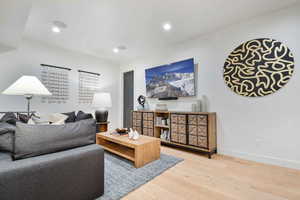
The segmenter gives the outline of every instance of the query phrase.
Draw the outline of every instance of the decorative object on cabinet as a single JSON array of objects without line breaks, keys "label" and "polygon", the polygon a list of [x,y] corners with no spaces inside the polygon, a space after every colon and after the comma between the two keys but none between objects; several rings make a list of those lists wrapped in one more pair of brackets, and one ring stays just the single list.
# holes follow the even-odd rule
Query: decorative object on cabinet
[{"label": "decorative object on cabinet", "polygon": [[146,97],[142,95],[140,95],[137,100],[138,100],[138,102],[142,107],[143,110],[144,108],[144,106],[146,101]]},{"label": "decorative object on cabinet", "polygon": [[112,105],[110,93],[95,93],[93,98],[93,102],[92,103],[93,107],[97,108],[99,109],[95,111],[95,117],[97,121],[98,122],[107,122],[108,116],[108,112],[107,108],[110,108]]},{"label": "decorative object on cabinet", "polygon": [[259,97],[271,94],[283,87],[291,78],[294,71],[294,58],[290,49],[280,42],[273,39],[265,38],[260,39],[256,39],[245,42],[235,49],[228,57],[224,65],[224,74],[223,74],[225,82],[232,91],[240,95],[250,97]]},{"label": "decorative object on cabinet", "polygon": [[27,100],[28,101],[27,106],[27,116],[30,116],[30,101],[33,97],[34,96],[47,96],[52,95],[49,91],[40,81],[37,77],[33,76],[22,76],[4,91],[3,92],[2,94],[9,95],[20,95],[24,96]]},{"label": "decorative object on cabinet", "polygon": [[[134,130],[141,130],[140,134],[156,137],[161,139],[162,144],[173,146],[206,153],[210,159],[212,154],[216,153],[217,148],[216,137],[216,113],[204,112],[188,112],[154,111],[132,111],[133,126]],[[149,128],[153,130],[153,134],[149,134]],[[163,120],[167,123],[163,124]],[[155,122],[151,121],[155,119]]]}]

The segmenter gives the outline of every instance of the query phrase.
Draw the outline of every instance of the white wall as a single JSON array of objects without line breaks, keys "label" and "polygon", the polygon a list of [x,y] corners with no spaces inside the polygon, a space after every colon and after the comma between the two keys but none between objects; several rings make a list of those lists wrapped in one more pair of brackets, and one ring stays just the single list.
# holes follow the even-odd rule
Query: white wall
[{"label": "white wall", "polygon": [[[34,75],[40,77],[40,63],[48,64],[67,67],[71,68],[70,75],[70,100],[65,104],[55,104],[41,103],[41,97],[35,97],[32,101],[32,109],[41,113],[66,112],[82,110],[86,112],[94,112],[94,110],[91,106],[79,105],[78,102],[78,69],[100,73],[100,85],[101,91],[106,91],[111,93],[113,106],[110,110],[109,115],[109,119],[111,122],[111,127],[117,127],[119,123],[118,118],[119,114],[119,106],[117,101],[119,97],[119,80],[118,76],[119,72],[119,66],[113,64],[94,57],[73,52],[49,46],[34,41],[26,40],[21,43],[20,47],[16,50],[0,54],[0,91],[2,91],[15,81],[22,75]],[[0,94],[0,111],[21,111],[26,110],[26,104],[25,99],[21,96],[8,96]]]},{"label": "white wall", "polygon": [[[197,98],[185,98],[169,105],[172,110],[190,110],[190,103],[205,94],[209,101],[209,111],[217,112],[218,118],[218,149],[219,153],[267,163],[300,169],[300,134],[299,130],[300,118],[300,97],[299,93],[300,89],[300,79],[298,71],[300,56],[300,6],[299,4],[290,8],[243,22],[206,35],[196,39],[179,44],[170,48],[168,52],[158,52],[157,55],[152,55],[147,58],[140,59],[121,67],[121,72],[129,71],[133,69],[135,72],[135,100],[139,94],[145,95],[145,90],[144,69],[167,63],[176,61],[187,58],[194,57],[198,65]],[[224,83],[222,71],[225,60],[232,50],[242,43],[248,40],[263,37],[269,37],[281,41],[291,49],[295,57],[296,65],[294,75],[288,84],[282,89],[274,94],[265,97],[257,98],[249,98],[240,96],[232,92]],[[152,105],[156,103],[156,100],[151,100]]]}]

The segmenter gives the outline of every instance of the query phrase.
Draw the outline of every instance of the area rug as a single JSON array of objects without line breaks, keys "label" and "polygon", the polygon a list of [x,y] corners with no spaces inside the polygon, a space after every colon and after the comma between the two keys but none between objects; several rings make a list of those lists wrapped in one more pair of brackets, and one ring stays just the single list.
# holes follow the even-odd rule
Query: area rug
[{"label": "area rug", "polygon": [[134,167],[132,162],[107,152],[105,152],[105,188],[104,195],[96,200],[117,200],[125,196],[132,191],[151,180],[165,171],[170,168],[174,166],[183,160],[183,159],[168,155],[162,153],[160,159],[150,163],[138,169]]}]

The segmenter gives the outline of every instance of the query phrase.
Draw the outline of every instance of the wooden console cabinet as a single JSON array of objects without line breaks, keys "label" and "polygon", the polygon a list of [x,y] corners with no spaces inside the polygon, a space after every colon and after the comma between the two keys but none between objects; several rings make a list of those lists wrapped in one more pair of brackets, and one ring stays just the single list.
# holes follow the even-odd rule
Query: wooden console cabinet
[{"label": "wooden console cabinet", "polygon": [[[161,134],[162,130],[168,130],[169,135],[169,139],[161,139],[161,143],[167,145],[183,148],[196,151],[206,152],[210,159],[212,154],[216,153],[217,149],[216,134],[216,113],[202,112],[182,112],[160,111],[132,111],[132,119],[133,129],[144,135],[151,136],[159,138]],[[164,124],[158,123],[158,119],[163,118],[169,124]]]}]

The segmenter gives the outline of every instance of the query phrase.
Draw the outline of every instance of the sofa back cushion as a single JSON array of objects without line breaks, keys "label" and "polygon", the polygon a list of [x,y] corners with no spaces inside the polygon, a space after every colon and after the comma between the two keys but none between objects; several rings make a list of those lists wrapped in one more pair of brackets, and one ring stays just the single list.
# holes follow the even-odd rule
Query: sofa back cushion
[{"label": "sofa back cushion", "polygon": [[16,116],[13,112],[9,112],[5,113],[2,117],[0,121],[3,122],[10,123],[8,124],[16,125],[16,123],[18,120]]},{"label": "sofa back cushion", "polygon": [[96,123],[94,119],[89,119],[73,123],[69,123],[61,125],[32,125],[21,123],[17,123],[15,132],[14,153],[13,157],[15,161],[16,160],[46,154],[60,151],[77,147],[91,144],[95,143]]}]

